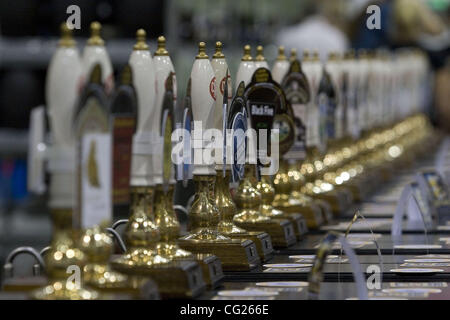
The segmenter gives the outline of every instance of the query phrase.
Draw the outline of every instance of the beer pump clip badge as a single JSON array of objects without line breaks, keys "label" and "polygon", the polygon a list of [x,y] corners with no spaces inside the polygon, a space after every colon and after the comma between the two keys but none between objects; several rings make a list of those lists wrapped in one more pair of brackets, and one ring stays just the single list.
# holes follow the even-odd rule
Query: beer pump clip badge
[{"label": "beer pump clip badge", "polygon": [[[182,169],[182,174],[180,178],[182,179],[184,187],[187,187],[188,180],[192,178],[193,174],[192,175],[193,168],[192,164],[193,158],[193,150],[191,147],[191,142],[190,135],[192,131],[193,124],[192,123],[193,115],[192,111],[191,88],[191,79],[189,78],[187,87],[186,94],[184,101],[184,107],[182,123],[183,135],[182,139],[183,143],[183,150],[182,154],[183,158],[181,163]],[[184,135],[189,132],[189,137]]]},{"label": "beer pump clip badge", "polygon": [[104,223],[110,223],[112,219],[112,210],[111,206],[112,194],[112,183],[111,179],[112,167],[111,159],[112,145],[108,116],[107,100],[100,81],[101,77],[101,66],[98,64],[94,66],[88,83],[85,87],[77,108],[74,124],[76,136],[79,140],[78,159],[78,186],[77,188],[79,205],[77,214],[73,217],[74,226],[83,228],[87,228]]},{"label": "beer pump clip badge", "polygon": [[[293,111],[289,111],[289,106],[286,102],[286,98],[280,85],[273,80],[269,70],[265,68],[258,68],[254,73],[251,81],[245,89],[244,95],[252,128],[256,130],[257,138],[258,157],[257,162],[259,166],[263,165],[261,162],[261,156],[265,151],[270,157],[270,147],[272,128],[279,130],[279,152],[282,154],[288,151],[291,147],[294,140],[294,126],[291,115]],[[267,150],[262,150],[262,142],[259,138],[260,134],[259,131],[261,128],[267,130]]]},{"label": "beer pump clip badge", "polygon": [[223,94],[222,111],[222,119],[223,124],[222,127],[223,143],[222,149],[223,171],[223,176],[225,176],[225,173],[227,165],[227,133],[228,121],[227,117],[228,107],[228,83],[229,75],[228,68],[224,79],[227,81],[223,81],[223,87],[224,85],[223,92],[227,94]]},{"label": "beer pump clip badge", "polygon": [[287,108],[287,113],[292,116],[291,119],[294,119],[295,129],[295,134],[292,145],[285,155],[285,159],[298,160],[304,160],[306,156],[306,136],[307,114],[307,105],[310,100],[310,91],[307,79],[304,73],[302,72],[300,62],[296,59],[291,64],[288,73],[282,80],[281,85],[285,94],[288,105]]},{"label": "beer pump clip badge", "polygon": [[232,150],[231,154],[233,158],[231,166],[232,180],[234,182],[241,180],[244,176],[245,161],[246,153],[246,135],[248,116],[247,118],[246,103],[244,95],[245,85],[244,81],[241,81],[237,89],[236,94],[230,106],[228,114],[227,127],[232,133],[231,144]]},{"label": "beer pump clip badge", "polygon": [[112,136],[112,148],[113,158],[112,163],[113,167],[112,171],[113,175],[113,205],[129,204],[129,191],[131,168],[131,157],[133,136],[136,130],[137,110],[137,102],[136,93],[132,83],[132,71],[130,65],[127,64],[122,71],[120,83],[111,100],[110,109],[110,124]]},{"label": "beer pump clip badge", "polygon": [[170,181],[172,177],[173,167],[171,156],[172,148],[173,117],[174,96],[173,85],[174,73],[170,72],[165,82],[165,92],[163,100],[161,118],[161,130],[160,135],[162,138],[162,160],[161,167],[162,165],[163,190],[167,193]]}]

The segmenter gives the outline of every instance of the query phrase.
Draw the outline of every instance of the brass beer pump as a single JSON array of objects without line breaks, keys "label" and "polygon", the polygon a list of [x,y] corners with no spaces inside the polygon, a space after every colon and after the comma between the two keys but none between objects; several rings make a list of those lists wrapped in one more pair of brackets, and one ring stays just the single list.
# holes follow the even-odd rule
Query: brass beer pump
[{"label": "brass beer pump", "polygon": [[[232,271],[253,269],[259,266],[260,260],[253,241],[246,239],[232,239],[219,232],[218,227],[220,219],[220,213],[213,200],[213,189],[216,179],[214,164],[207,163],[204,158],[197,158],[209,141],[199,141],[194,141],[194,162],[193,177],[196,191],[193,203],[189,212],[189,234],[179,239],[179,247],[194,253],[212,253],[221,259],[223,269]],[[194,123],[194,130],[209,129],[214,127],[211,114],[214,103],[213,94],[210,90],[210,85],[214,77],[214,72],[205,50],[205,42],[200,42],[199,51],[194,63],[191,74],[191,87],[192,111]]]},{"label": "brass beer pump", "polygon": [[260,260],[254,243],[246,238],[242,239],[232,239],[219,232],[218,226],[220,218],[220,213],[212,200],[210,200],[210,184],[215,180],[215,176],[194,176],[194,180],[196,187],[196,191],[195,198],[189,213],[189,234],[179,240],[180,247],[195,253],[207,254],[211,253],[219,257],[222,263],[222,266],[225,271],[230,271],[249,270],[258,267]]},{"label": "brass beer pump", "polygon": [[[136,179],[134,183],[133,177],[137,174],[132,171],[131,202],[131,213],[125,228],[124,237],[128,250],[122,255],[114,259],[111,263],[114,269],[130,276],[141,278],[151,278],[156,282],[161,296],[167,298],[196,297],[205,290],[201,267],[194,261],[183,260],[179,261],[174,258],[174,253],[178,255],[187,255],[187,253],[180,251],[172,241],[177,225],[169,218],[159,216],[160,220],[156,220],[154,203],[158,200],[156,208],[161,212],[166,204],[165,197],[161,197],[160,186],[148,180]],[[145,30],[138,30],[137,35],[138,40],[134,48],[133,62],[140,58],[143,62],[152,57],[147,53],[148,47],[145,42]],[[158,168],[153,167],[144,172],[146,176],[155,177]],[[142,84],[134,83],[139,95],[139,90],[146,90]],[[161,232],[155,221],[161,222]],[[141,109],[149,107],[141,105]],[[138,124],[144,121],[138,119]],[[153,82],[145,85],[152,86]],[[150,111],[155,112],[155,108]]]},{"label": "brass beer pump", "polygon": [[[302,188],[302,192],[316,199],[323,200],[329,204],[334,215],[338,215],[348,209],[352,201],[350,193],[346,190],[337,190],[334,185],[324,180],[323,178],[329,168],[337,164],[337,158],[327,147],[327,143],[329,146],[329,141],[333,140],[333,132],[328,140],[327,130],[332,132],[335,124],[334,114],[327,117],[326,111],[331,108],[335,108],[336,100],[336,93],[329,74],[323,67],[317,91],[317,99],[319,106],[319,111],[318,115],[320,125],[318,142],[318,146],[310,151],[309,161],[304,162],[302,170],[305,174],[307,181]],[[314,53],[312,60],[318,62],[318,55]]]},{"label": "brass beer pump", "polygon": [[218,174],[215,189],[215,202],[221,213],[221,219],[218,226],[219,232],[233,239],[250,239],[255,243],[257,251],[261,260],[263,261],[267,261],[273,257],[273,248],[271,238],[268,233],[261,231],[248,231],[240,227],[235,224],[235,218],[238,213],[237,207],[230,193],[229,187],[230,175],[230,170],[227,170],[224,177],[221,173]]},{"label": "brass beer pump", "polygon": [[[130,282],[127,276],[113,270],[109,265],[109,260],[112,253],[113,243],[111,238],[105,228],[112,221],[101,221],[99,225],[88,225],[86,229],[81,236],[80,248],[85,254],[88,262],[84,268],[84,279],[87,284],[103,292],[115,292],[119,290],[132,292],[136,292],[139,289],[137,283]],[[105,119],[100,116],[99,109],[90,107],[94,100],[100,105],[106,101],[105,95],[101,81],[101,68],[98,63],[93,68],[89,81],[85,87],[80,100],[82,103],[78,109],[76,121],[77,134],[81,140],[84,134],[89,133],[106,133],[111,134],[112,128],[105,127]],[[98,164],[95,158],[96,148],[96,144],[91,143],[89,148],[89,158],[87,168],[90,183],[99,188]],[[104,109],[104,117],[107,118],[112,116]],[[126,80],[127,77],[125,68],[125,74],[122,80]],[[81,187],[83,177],[80,178],[80,191]],[[111,209],[112,207],[112,197],[106,201],[111,201]],[[81,197],[81,201],[88,201],[88,200]],[[112,175],[112,169],[108,174]],[[85,125],[89,122],[89,127]],[[110,156],[113,157],[112,151]]]},{"label": "brass beer pump", "polygon": [[[175,185],[175,175],[174,166],[171,161],[172,149],[172,140],[174,109],[174,96],[176,83],[174,74],[171,70],[164,82],[164,94],[161,104],[161,111],[160,132],[162,144],[158,150],[161,155],[159,163],[155,163],[155,168],[157,180],[162,182],[155,187],[154,209],[154,221],[160,232],[161,238],[156,247],[158,254],[170,260],[178,261],[182,260],[187,261],[193,261],[198,263],[202,270],[204,280],[209,287],[216,287],[220,282],[223,277],[221,262],[215,255],[209,254],[194,254],[179,247],[178,242],[180,235],[180,225],[173,207],[173,201]],[[163,54],[168,58],[168,52],[165,48],[165,44],[164,37],[159,37],[158,49],[157,54]],[[161,61],[165,64],[168,62],[166,57],[166,61]]]},{"label": "brass beer pump", "polygon": [[[218,225],[219,232],[233,239],[250,239],[255,243],[258,254],[262,261],[266,261],[273,257],[273,248],[271,239],[268,233],[261,231],[248,231],[236,225],[234,219],[238,211],[230,192],[230,181],[233,170],[239,170],[235,167],[241,165],[238,163],[231,164],[225,163],[225,172],[222,170],[217,170],[216,181],[214,191],[214,200],[216,205],[220,212],[220,221]],[[242,80],[237,89],[231,105],[227,107],[228,111],[225,119],[223,119],[224,123],[224,127],[233,130],[237,130],[245,128],[246,122],[246,118],[244,117],[245,103],[243,96],[245,86]],[[235,160],[239,159],[239,155],[245,154],[245,149],[236,150],[232,148],[230,158],[228,152],[226,155],[227,162],[231,157]],[[233,137],[231,141],[226,140],[227,147],[234,143]],[[228,83],[224,86],[228,89]],[[226,133],[224,132],[224,139]]]},{"label": "brass beer pump", "polygon": [[[71,266],[78,267],[80,273],[86,263],[86,256],[78,246],[81,233],[79,226],[73,225],[74,207],[68,203],[72,201],[72,197],[76,187],[75,164],[72,170],[68,171],[63,171],[53,170],[52,161],[58,167],[57,163],[62,161],[68,163],[75,162],[74,136],[70,128],[58,126],[56,122],[60,121],[57,114],[53,114],[50,118],[54,137],[62,132],[55,132],[58,128],[70,131],[64,135],[70,137],[73,144],[58,142],[51,146],[52,150],[49,156],[49,170],[51,175],[50,194],[50,206],[53,228],[53,233],[49,251],[45,255],[44,259],[46,266],[46,272],[49,284],[41,288],[35,290],[30,294],[34,299],[49,300],[85,300],[98,299],[101,295],[95,290],[85,287],[84,282],[68,281],[69,274],[67,272]],[[58,46],[61,48],[71,48],[75,47],[75,41],[73,40],[71,31],[64,22],[61,26],[62,36]],[[65,185],[64,191],[61,194],[61,187],[60,183]],[[63,193],[68,190],[69,194]]]},{"label": "brass beer pump", "polygon": [[[260,161],[257,159],[247,159],[244,176],[235,195],[235,200],[239,210],[238,214],[234,218],[236,225],[250,231],[257,231],[262,230],[268,233],[271,237],[274,246],[285,247],[295,244],[296,238],[294,228],[291,222],[283,217],[279,211],[274,210],[271,203],[273,195],[273,189],[264,187],[270,184],[269,180],[264,180],[260,186],[260,190],[264,192],[264,202],[261,194],[258,190],[257,169],[250,161]],[[257,69],[253,75],[251,82],[246,87],[244,93],[245,104],[252,128],[256,128],[256,135],[259,135],[257,128],[267,128],[271,129],[276,112],[285,107],[285,98],[279,85],[273,81],[269,70],[263,67]],[[261,142],[257,137],[249,151],[255,156],[258,146]],[[259,203],[259,209],[254,208],[255,198]],[[249,196],[247,200],[243,199]]]},{"label": "brass beer pump", "polygon": [[46,265],[46,273],[48,278],[49,284],[32,292],[32,298],[42,300],[88,300],[97,299],[101,296],[98,291],[86,287],[82,283],[76,283],[67,280],[70,275],[66,272],[70,266],[77,266],[82,270],[86,262],[86,257],[82,250],[76,245],[80,235],[79,230],[72,229],[72,209],[62,209],[52,208],[51,212],[53,223],[53,234],[50,249],[46,254],[44,258]]},{"label": "brass beer pump", "polygon": [[178,244],[178,240],[180,236],[180,225],[176,216],[173,206],[174,184],[169,184],[167,192],[163,192],[162,187],[157,187],[155,195],[155,222],[161,233],[161,238],[156,247],[157,252],[164,257],[169,257],[174,260],[195,261],[201,267],[204,281],[208,287],[213,288],[219,286],[224,276],[220,259],[215,255],[207,253],[194,253],[181,249]]},{"label": "brass beer pump", "polygon": [[[300,188],[304,182],[304,178],[300,171],[301,162],[306,158],[306,142],[308,122],[308,105],[310,98],[310,90],[308,81],[301,68],[300,62],[291,56],[290,68],[281,83],[283,89],[288,103],[288,111],[287,115],[293,118],[293,138],[285,139],[286,143],[280,142],[280,152],[282,156],[280,163],[280,167],[274,178],[275,189],[277,193],[273,201],[273,205],[278,208],[289,214],[297,214],[301,213],[306,220],[307,227],[313,229],[318,228],[324,221],[321,208],[309,197],[301,193]],[[281,127],[287,127],[287,122],[286,125],[278,125]]]}]

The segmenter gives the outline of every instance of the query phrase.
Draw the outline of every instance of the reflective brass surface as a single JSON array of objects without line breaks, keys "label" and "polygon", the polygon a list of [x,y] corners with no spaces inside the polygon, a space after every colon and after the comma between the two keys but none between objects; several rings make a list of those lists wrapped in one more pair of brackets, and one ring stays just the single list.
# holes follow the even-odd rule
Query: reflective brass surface
[{"label": "reflective brass surface", "polygon": [[227,170],[224,177],[222,172],[217,173],[214,196],[215,203],[220,212],[220,221],[218,226],[219,232],[233,239],[248,239],[254,242],[261,261],[268,261],[273,255],[273,249],[270,236],[265,232],[250,232],[236,226],[233,220],[235,215],[237,214],[237,209],[230,193],[229,183],[231,174],[229,169]]},{"label": "reflective brass surface", "polygon": [[238,227],[234,224],[233,219],[237,212],[236,207],[231,197],[229,189],[230,172],[228,169],[224,178],[222,172],[218,172],[217,174],[214,192],[214,199],[216,207],[220,210],[220,221],[218,225],[218,231],[228,236],[235,234],[245,234],[246,230]]},{"label": "reflective brass surface", "polygon": [[212,254],[207,254],[197,253],[193,255],[192,260],[199,264],[202,271],[204,281],[209,289],[213,289],[221,285],[221,283],[224,277],[223,271],[222,264],[220,260],[217,256]]},{"label": "reflective brass surface", "polygon": [[253,187],[252,182],[247,175],[241,181],[237,190],[235,194],[234,200],[236,204],[238,209],[238,213],[234,216],[233,221],[238,225],[251,224],[255,224],[261,222],[270,222],[270,217],[265,216],[260,214],[259,210],[261,201],[261,194]]},{"label": "reflective brass surface", "polygon": [[156,246],[160,238],[160,233],[157,227],[151,219],[153,198],[153,188],[149,187],[133,187],[131,190],[132,202],[131,206],[132,210],[131,215],[124,232],[124,236],[127,246],[127,253],[112,261],[113,268],[125,273],[130,273],[135,267],[150,267],[160,265],[168,264],[170,260],[158,254]]},{"label": "reflective brass surface", "polygon": [[259,266],[260,260],[255,245],[251,240],[237,239],[232,239],[224,235],[218,231],[218,226],[220,219],[220,212],[214,204],[211,190],[216,177],[214,176],[194,176],[194,181],[196,184],[196,193],[189,215],[189,234],[183,237],[179,241],[180,247],[194,253],[211,253],[217,256],[221,261],[224,270],[247,270],[255,268]]},{"label": "reflective brass surface", "polygon": [[128,277],[120,273],[113,271],[108,264],[112,252],[113,242],[111,238],[103,229],[98,226],[85,230],[81,238],[81,243],[80,247],[86,256],[87,260],[87,264],[85,265],[83,274],[85,283],[93,287],[100,289],[107,289],[124,288],[128,286]]},{"label": "reflective brass surface", "polygon": [[[267,176],[262,176],[260,181],[257,183],[256,188],[261,194],[261,201],[260,210],[262,214],[268,216],[272,219],[283,219],[287,220],[291,223],[294,232],[291,237],[295,240],[295,236],[300,239],[304,236],[305,232],[304,227],[304,218],[300,213],[296,212],[292,212],[290,213],[274,208],[273,203],[275,196],[275,190],[271,182]],[[287,238],[287,242],[292,241]]]},{"label": "reflective brass surface", "polygon": [[180,226],[173,207],[173,203],[174,185],[169,185],[166,193],[161,185],[157,187],[155,193],[154,206],[155,218],[155,222],[161,234],[161,240],[157,245],[157,250],[160,255],[172,260],[188,260],[197,262],[202,270],[204,282],[209,286],[213,288],[217,286],[223,278],[223,274],[221,262],[215,255],[209,254],[194,254],[180,248],[177,242],[180,235]]},{"label": "reflective brass surface", "polygon": [[77,270],[69,269],[79,267],[80,275],[86,262],[86,257],[82,251],[76,245],[79,234],[77,231],[72,229],[72,209],[52,209],[51,212],[53,224],[53,234],[51,244],[51,248],[45,256],[46,272],[49,281],[48,285],[32,292],[31,295],[34,299],[45,300],[90,300],[99,298],[99,293],[91,289],[85,288],[82,281],[73,280],[69,277]]},{"label": "reflective brass surface", "polygon": [[136,33],[136,43],[133,48],[133,50],[149,50],[149,48],[146,42],[146,31],[143,29],[138,29]]},{"label": "reflective brass surface", "polygon": [[[434,144],[429,123],[423,114],[415,114],[391,126],[375,128],[363,133],[360,139],[356,141],[346,138],[329,142],[326,153],[322,155],[317,149],[308,150],[308,157],[301,166],[300,170],[306,181],[301,190],[304,194],[327,202],[336,216],[348,209],[353,201],[361,201],[380,184],[389,180],[397,169],[402,169],[411,165],[416,157],[423,153],[426,148],[421,142],[427,141],[427,145]],[[287,199],[278,198],[279,204]]]},{"label": "reflective brass surface", "polygon": [[60,29],[61,36],[59,41],[58,44],[59,47],[75,47],[76,45],[76,43],[72,35],[72,30],[69,29],[66,22],[65,24],[65,22],[61,24]]},{"label": "reflective brass surface", "polygon": [[[301,214],[306,221],[308,229],[315,229],[323,224],[323,217],[320,207],[314,202],[312,198],[306,195],[301,192],[301,187],[304,182],[304,178],[300,171],[297,168],[297,164],[288,165],[287,161],[282,161],[279,170],[275,176],[273,182],[276,193],[272,202],[273,206],[282,210],[288,214]],[[297,233],[298,238],[303,235]]]},{"label": "reflective brass surface", "polygon": [[189,213],[189,226],[190,234],[182,238],[182,240],[201,240],[217,242],[225,242],[231,240],[231,239],[218,232],[218,226],[220,219],[220,215],[219,211],[212,201],[213,191],[213,185],[215,180],[215,176],[194,176],[194,181],[196,185],[196,191],[193,203]]},{"label": "reflective brass surface", "polygon": [[170,260],[179,259],[192,259],[193,255],[189,252],[184,250],[179,247],[176,241],[179,237],[180,230],[180,226],[175,213],[173,209],[173,205],[171,199],[173,199],[173,184],[167,193],[164,191],[162,186],[157,186],[155,192],[154,205],[155,223],[160,232],[161,238],[156,247],[158,254]]},{"label": "reflective brass surface", "polygon": [[266,232],[270,235],[273,246],[284,247],[295,244],[296,240],[294,230],[292,225],[288,220],[282,219],[274,219],[267,215],[262,214],[261,210],[262,198],[256,187],[257,183],[255,176],[254,168],[248,165],[247,164],[244,177],[240,182],[239,186],[235,194],[234,200],[238,208],[238,212],[233,219],[236,225],[250,231],[259,231],[261,230]]},{"label": "reflective brass surface", "polygon": [[154,55],[157,56],[168,56],[169,54],[169,53],[166,48],[166,40],[164,36],[159,36],[157,40],[157,50],[156,50]]},{"label": "reflective brass surface", "polygon": [[[125,230],[125,240],[127,244],[127,252],[111,262],[113,268],[128,275],[143,277],[151,277],[157,284],[160,295],[164,298],[177,298],[196,297],[204,291],[205,285],[200,266],[194,261],[173,260],[172,254],[181,252],[177,246],[173,246],[172,237],[176,237],[177,231],[177,225],[166,210],[167,200],[157,191],[157,212],[153,212],[153,203],[155,192],[154,187],[133,187],[131,191],[132,197],[132,213]],[[155,221],[155,213],[159,215],[159,222],[165,235],[160,243],[161,234]]]},{"label": "reflective brass surface", "polygon": [[95,21],[91,23],[90,28],[91,35],[87,42],[87,45],[94,46],[104,46],[104,41],[101,37],[101,29],[102,27],[100,23],[96,21]]}]

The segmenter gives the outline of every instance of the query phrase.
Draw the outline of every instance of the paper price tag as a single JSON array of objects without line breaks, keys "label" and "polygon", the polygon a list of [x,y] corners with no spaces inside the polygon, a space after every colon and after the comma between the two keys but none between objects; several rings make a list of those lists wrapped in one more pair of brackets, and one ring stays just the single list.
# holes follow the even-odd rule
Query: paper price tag
[{"label": "paper price tag", "polygon": [[306,273],[310,271],[311,269],[311,267],[306,267],[308,268],[268,268],[264,270],[263,271],[263,272],[268,273]]},{"label": "paper price tag", "polygon": [[449,285],[445,282],[394,282],[389,285],[393,288],[405,288],[409,287],[416,288],[444,288],[448,286]]}]

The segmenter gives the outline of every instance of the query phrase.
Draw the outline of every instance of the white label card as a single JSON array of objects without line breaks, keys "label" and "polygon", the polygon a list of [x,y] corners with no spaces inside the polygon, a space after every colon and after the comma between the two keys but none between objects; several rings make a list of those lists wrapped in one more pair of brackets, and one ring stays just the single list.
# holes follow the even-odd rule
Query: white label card
[{"label": "white label card", "polygon": [[82,141],[81,156],[81,228],[89,228],[106,221],[111,221],[112,217],[112,212],[111,175],[112,171],[111,150],[111,137],[109,134],[97,133],[84,134]]}]

